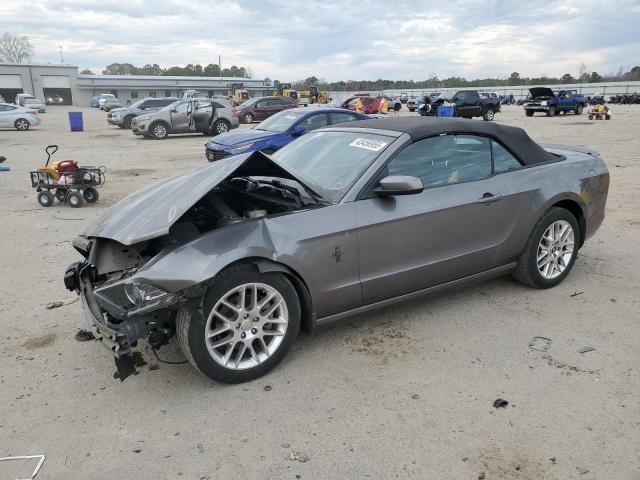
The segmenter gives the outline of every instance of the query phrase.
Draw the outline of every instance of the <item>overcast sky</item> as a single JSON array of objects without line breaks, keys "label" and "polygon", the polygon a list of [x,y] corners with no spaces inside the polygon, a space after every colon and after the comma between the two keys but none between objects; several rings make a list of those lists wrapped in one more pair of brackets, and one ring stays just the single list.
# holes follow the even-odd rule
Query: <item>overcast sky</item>
[{"label": "overcast sky", "polygon": [[35,62],[59,62],[58,44],[63,48],[64,61],[100,73],[107,64],[118,61],[140,65],[157,63],[162,66],[217,63],[218,54],[222,56],[223,68],[233,64],[250,67],[255,77],[292,81],[313,75],[329,80],[366,79],[424,79],[432,75],[442,78],[453,75],[474,78],[505,76],[516,70],[523,76],[577,74],[581,62],[601,74],[640,64],[640,0],[598,1],[510,1],[350,0],[298,1],[257,0],[253,1],[175,0],[45,0],[28,2],[6,1],[1,8],[3,21],[0,31],[29,36],[35,48]]}]

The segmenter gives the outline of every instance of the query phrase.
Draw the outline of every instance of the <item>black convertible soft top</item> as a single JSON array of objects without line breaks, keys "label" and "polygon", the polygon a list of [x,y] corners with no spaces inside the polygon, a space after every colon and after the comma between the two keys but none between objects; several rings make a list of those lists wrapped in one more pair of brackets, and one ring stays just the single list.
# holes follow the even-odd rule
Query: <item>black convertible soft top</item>
[{"label": "black convertible soft top", "polygon": [[558,157],[546,151],[529,137],[523,129],[515,127],[502,125],[492,122],[477,121],[469,119],[436,117],[405,117],[398,118],[363,120],[336,125],[334,128],[361,128],[392,131],[406,133],[415,141],[431,136],[446,133],[463,133],[484,135],[493,137],[507,148],[526,165],[535,164],[559,160]]}]

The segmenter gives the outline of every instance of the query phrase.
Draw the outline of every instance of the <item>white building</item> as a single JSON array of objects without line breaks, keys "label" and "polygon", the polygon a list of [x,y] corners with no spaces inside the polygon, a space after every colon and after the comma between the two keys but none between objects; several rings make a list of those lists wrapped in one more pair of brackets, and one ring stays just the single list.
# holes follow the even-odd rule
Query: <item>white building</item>
[{"label": "white building", "polygon": [[28,93],[46,101],[51,96],[60,95],[66,105],[89,106],[90,98],[108,92],[118,97],[123,103],[135,102],[138,98],[168,96],[181,97],[185,90],[197,90],[209,96],[218,95],[227,95],[231,84],[242,83],[242,88],[247,89],[250,97],[267,95],[271,95],[273,88],[262,80],[231,77],[162,76],[114,75],[86,75],[78,74],[78,67],[69,65],[37,64],[12,64],[0,63],[0,95],[8,102],[13,102],[17,93]]}]

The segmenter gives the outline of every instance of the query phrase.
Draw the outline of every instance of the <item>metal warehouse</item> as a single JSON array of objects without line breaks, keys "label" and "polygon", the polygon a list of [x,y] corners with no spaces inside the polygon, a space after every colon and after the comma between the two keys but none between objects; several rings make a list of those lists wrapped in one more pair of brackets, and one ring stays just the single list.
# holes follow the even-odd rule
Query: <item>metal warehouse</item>
[{"label": "metal warehouse", "polygon": [[242,84],[242,88],[246,89],[251,97],[271,94],[273,89],[262,80],[232,77],[159,76],[109,75],[78,75],[78,67],[70,65],[42,64],[10,64],[2,63],[0,67],[0,95],[8,102],[12,102],[18,93],[28,93],[45,100],[55,95],[61,96],[65,105],[88,105],[91,97],[105,93],[113,94],[124,103],[134,102],[138,99],[147,97],[180,96],[187,90],[197,90],[210,96],[217,95],[227,95],[231,84]]}]

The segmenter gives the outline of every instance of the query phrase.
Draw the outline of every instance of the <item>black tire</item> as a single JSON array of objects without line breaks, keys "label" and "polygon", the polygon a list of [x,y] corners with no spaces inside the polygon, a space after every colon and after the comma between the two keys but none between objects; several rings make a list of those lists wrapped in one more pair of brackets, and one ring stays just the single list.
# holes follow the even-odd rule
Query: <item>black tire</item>
[{"label": "black tire", "polygon": [[581,115],[583,112],[583,105],[579,104],[576,108],[575,113],[577,115]]},{"label": "black tire", "polygon": [[99,198],[99,194],[97,190],[93,187],[87,187],[83,192],[83,196],[84,200],[88,203],[93,203],[97,202]]},{"label": "black tire", "polygon": [[[241,383],[263,376],[275,367],[286,355],[294,342],[299,330],[301,314],[300,303],[295,289],[286,277],[279,273],[260,273],[254,265],[246,264],[236,264],[222,271],[210,282],[210,286],[205,293],[202,308],[205,319],[192,318],[186,310],[182,309],[178,311],[176,322],[177,341],[186,358],[200,372],[214,380],[226,383]],[[267,359],[253,367],[242,370],[235,370],[224,367],[215,361],[210,354],[205,341],[206,319],[218,300],[236,286],[253,282],[257,282],[269,285],[277,290],[282,296],[286,304],[289,315],[289,322],[283,339],[277,350]]]},{"label": "black tire", "polygon": [[557,113],[556,109],[552,107],[547,110],[546,113],[548,117],[552,117],[556,115]]},{"label": "black tire", "polygon": [[155,122],[148,128],[152,138],[156,140],[162,140],[167,138],[169,131],[169,126],[164,122]]},{"label": "black tire", "polygon": [[54,201],[54,197],[49,190],[43,190],[39,192],[38,191],[37,199],[40,205],[44,207],[50,207],[52,206]]},{"label": "black tire", "polygon": [[211,131],[213,135],[218,135],[223,133],[227,133],[231,128],[231,126],[229,122],[225,120],[221,119],[217,119],[212,126]]},{"label": "black tire", "polygon": [[532,117],[534,115],[534,111],[532,110],[525,110],[525,115],[528,117]]},{"label": "black tire", "polygon": [[242,120],[243,118],[243,123],[248,124],[249,124],[253,123],[254,119],[253,115],[251,113],[247,113],[243,115]]},{"label": "black tire", "polygon": [[589,114],[588,117],[589,120],[593,120],[593,114]]},{"label": "black tire", "polygon": [[[568,275],[572,268],[578,253],[578,247],[581,242],[579,225],[574,215],[570,212],[562,208],[553,207],[544,214],[538,221],[534,227],[531,234],[519,259],[517,268],[513,275],[518,281],[535,288],[550,288],[556,286]],[[558,277],[551,279],[547,279],[542,276],[538,270],[537,261],[538,246],[547,228],[553,223],[560,220],[564,220],[570,224],[574,234],[574,247],[572,256],[564,271]]]},{"label": "black tire", "polygon": [[26,119],[22,118],[18,118],[20,119],[15,120],[14,125],[15,128],[20,131],[25,131],[29,130],[30,126],[30,122]]},{"label": "black tire", "polygon": [[130,129],[132,128],[132,119],[135,117],[131,116],[127,116],[124,120],[121,128]]},{"label": "black tire", "polygon": [[483,120],[486,121],[492,121],[494,118],[494,113],[493,109],[489,108],[490,109],[487,109],[483,115]]},{"label": "black tire", "polygon": [[60,203],[64,203],[65,199],[66,201],[67,190],[62,188],[58,188],[55,192],[55,198],[59,200]]},{"label": "black tire", "polygon": [[83,201],[83,199],[81,195],[77,192],[72,192],[70,191],[67,197],[67,198],[69,205],[73,208],[78,208],[82,207]]}]

